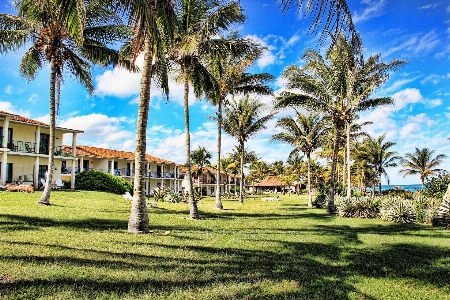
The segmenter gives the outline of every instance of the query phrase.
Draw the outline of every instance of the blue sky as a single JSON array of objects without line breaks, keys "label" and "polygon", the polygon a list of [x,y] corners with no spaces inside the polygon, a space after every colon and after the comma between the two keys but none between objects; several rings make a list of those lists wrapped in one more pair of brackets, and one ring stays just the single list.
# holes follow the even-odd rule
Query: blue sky
[{"label": "blue sky", "polygon": [[[375,123],[363,129],[375,137],[386,133],[386,140],[398,143],[392,148],[401,155],[414,151],[414,147],[427,147],[439,153],[450,154],[450,121],[450,3],[446,0],[438,1],[416,0],[401,1],[395,0],[348,0],[355,25],[362,37],[366,57],[380,52],[385,62],[395,59],[404,59],[410,61],[405,67],[393,74],[385,85],[377,91],[377,95],[394,97],[395,105],[380,108],[362,115],[362,120],[369,120]],[[79,135],[78,144],[133,151],[135,146],[135,125],[137,117],[140,75],[128,73],[120,69],[94,69],[96,93],[93,97],[69,76],[65,77],[61,93],[61,107],[58,126],[84,130],[84,134]],[[302,65],[301,56],[307,47],[317,48],[318,36],[308,35],[308,22],[293,10],[284,15],[274,0],[240,0],[248,19],[246,23],[238,26],[241,35],[253,38],[269,48],[250,70],[255,73],[269,72],[277,78],[273,85],[275,91],[283,90],[284,83],[280,75],[285,67],[292,64]],[[49,67],[44,68],[33,82],[28,82],[19,75],[19,65],[24,49],[0,57],[0,110],[15,113],[48,123],[49,99]],[[147,153],[180,163],[184,163],[184,132],[182,98],[183,87],[171,82],[170,99],[168,105],[153,87],[148,130]],[[191,94],[191,144],[193,149],[203,145],[215,155],[216,149],[216,125],[207,117],[213,115],[215,109],[205,101],[196,101]],[[269,123],[267,128],[247,143],[248,148],[257,152],[265,161],[285,160],[292,149],[288,146],[269,142],[270,135],[277,133],[275,122],[284,112]],[[398,168],[388,169],[391,184],[411,184],[420,182],[418,177],[402,177],[398,172]],[[0,12],[15,14],[11,0],[0,0]],[[223,134],[223,153],[229,152],[237,142]],[[450,171],[450,158],[441,166]],[[262,101],[270,103],[271,97],[263,97]]]}]

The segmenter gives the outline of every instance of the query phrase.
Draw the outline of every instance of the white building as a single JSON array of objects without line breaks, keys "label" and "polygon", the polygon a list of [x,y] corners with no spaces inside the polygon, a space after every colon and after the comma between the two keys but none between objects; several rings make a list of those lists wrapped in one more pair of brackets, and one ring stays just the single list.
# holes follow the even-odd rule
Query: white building
[{"label": "white building", "polygon": [[[70,180],[70,174],[81,172],[85,170],[99,170],[104,171],[116,176],[119,176],[132,183],[134,179],[134,153],[116,150],[105,149],[96,147],[78,145],[76,148],[76,156],[77,162],[75,168],[71,167],[69,161],[62,161],[62,172],[61,176],[63,180]],[[183,177],[180,171],[181,166],[173,162],[146,154],[145,187],[146,193],[149,194],[157,187],[167,187],[177,192],[181,190],[181,184]],[[70,146],[63,146],[63,153],[72,153],[74,149]]]},{"label": "white building", "polygon": [[[40,178],[44,178],[48,167],[50,126],[44,123],[11,113],[0,111],[0,185],[4,186],[7,183],[13,183],[21,177],[25,183],[32,184],[37,188]],[[61,178],[61,166],[63,161],[68,165],[74,166],[77,160],[72,152],[63,153],[62,148],[63,134],[72,134],[72,147],[76,150],[76,138],[78,133],[82,133],[84,131],[57,127],[56,130],[56,141],[53,183],[57,180]],[[73,186],[75,173],[71,173],[67,175]]]}]

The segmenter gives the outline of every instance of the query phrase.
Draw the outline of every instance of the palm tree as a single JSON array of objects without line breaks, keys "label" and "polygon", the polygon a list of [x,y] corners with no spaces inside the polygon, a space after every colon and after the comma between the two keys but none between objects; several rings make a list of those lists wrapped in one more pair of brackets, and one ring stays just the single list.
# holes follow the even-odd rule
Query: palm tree
[{"label": "palm tree", "polygon": [[225,157],[220,159],[220,168],[225,174],[226,181],[225,182],[224,189],[224,193],[227,189],[227,185],[229,184],[229,176],[228,176],[232,167],[233,162],[231,157]]},{"label": "palm tree", "polygon": [[442,171],[442,169],[435,168],[443,162],[443,158],[444,159],[448,157],[444,154],[440,154],[435,157],[433,157],[435,151],[427,148],[417,149],[419,148],[415,147],[415,153],[406,153],[403,159],[401,159],[402,169],[398,172],[404,175],[403,177],[410,175],[414,175],[419,174],[421,181],[423,190],[424,186],[424,182],[427,177],[434,174]]},{"label": "palm tree", "polygon": [[304,173],[304,163],[303,159],[304,157],[297,152],[291,153],[293,152],[291,152],[288,157],[287,162],[286,160],[288,171],[291,174],[295,174],[295,178],[297,182],[301,182],[295,186],[299,188],[295,190],[298,194],[300,192],[302,181],[303,180],[302,176]]},{"label": "palm tree", "polygon": [[198,99],[203,93],[218,90],[214,86],[216,82],[205,66],[208,59],[220,58],[225,56],[230,53],[234,54],[237,45],[232,41],[221,38],[220,33],[228,29],[229,25],[236,22],[243,22],[245,18],[238,2],[230,2],[224,3],[211,0],[180,0],[178,9],[178,26],[176,32],[176,36],[171,55],[171,58],[181,67],[179,80],[184,84],[184,104],[185,126],[186,156],[186,172],[187,176],[191,219],[199,219],[199,215],[197,205],[194,199],[192,178],[191,174],[190,153],[189,110],[189,83],[193,84],[193,91]]},{"label": "palm tree", "polygon": [[[249,40],[236,39],[236,42],[248,44],[248,50],[241,55],[228,55],[225,57],[211,61],[210,65],[211,73],[217,82],[216,87],[219,89],[213,93],[207,93],[207,97],[213,104],[217,105],[217,122],[218,126],[217,137],[217,178],[220,174],[222,121],[222,107],[228,104],[226,99],[228,95],[244,94],[271,95],[273,90],[265,84],[275,78],[271,75],[266,73],[260,74],[250,74],[246,72],[261,55],[263,48],[255,45]],[[220,194],[220,183],[217,181],[216,196],[216,208],[223,209]]]},{"label": "palm tree", "polygon": [[397,155],[397,152],[388,150],[397,143],[386,141],[388,142],[384,142],[385,135],[381,135],[376,139],[370,137],[364,140],[361,147],[360,152],[361,150],[360,157],[366,160],[369,165],[373,168],[378,178],[379,190],[380,195],[381,193],[381,182],[382,176],[383,174],[388,181],[389,178],[385,168],[393,167],[397,167],[397,161],[401,159],[401,157]]},{"label": "palm tree", "polygon": [[155,76],[157,86],[167,95],[169,91],[168,82],[168,69],[169,65],[167,58],[168,48],[173,40],[173,30],[176,26],[176,6],[173,0],[153,0],[145,1],[123,0],[116,1],[110,0],[104,0],[126,14],[129,26],[133,27],[133,37],[122,47],[121,51],[123,56],[135,62],[139,54],[143,54],[144,58],[141,81],[141,85],[136,133],[135,170],[133,199],[128,226],[128,233],[149,233],[149,223],[145,192],[145,161],[148,115],[150,103],[150,89],[152,80]]},{"label": "palm tree", "polygon": [[350,33],[354,33],[355,29],[353,24],[350,10],[345,0],[311,0],[307,1],[289,0],[279,0],[283,12],[286,12],[294,7],[297,9],[297,13],[301,13],[310,20],[312,20],[309,28],[309,32],[315,34],[321,30],[321,35],[319,43],[323,43],[326,37],[330,33],[336,33],[341,30],[345,30]]},{"label": "palm tree", "polygon": [[355,34],[348,40],[344,34],[339,34],[334,43],[333,49],[332,60],[337,67],[342,87],[341,91],[345,104],[346,150],[347,172],[347,197],[350,198],[351,194],[351,185],[350,158],[351,154],[350,147],[350,143],[353,121],[357,118],[357,114],[382,105],[393,104],[393,99],[389,97],[375,98],[369,98],[376,89],[387,81],[389,77],[389,72],[397,70],[407,62],[403,60],[394,60],[386,64],[381,61],[381,54],[372,55],[366,60],[363,59],[362,52],[363,52],[362,41],[359,34]]},{"label": "palm tree", "polygon": [[288,144],[295,147],[290,156],[301,151],[307,156],[308,172],[308,207],[312,207],[311,178],[311,154],[322,145],[324,136],[328,130],[326,120],[322,118],[317,114],[310,114],[308,115],[297,113],[296,119],[289,117],[282,118],[278,121],[276,126],[282,128],[283,132],[276,134],[271,137],[271,141],[277,141]]},{"label": "palm tree", "polygon": [[245,159],[245,142],[259,131],[265,128],[265,124],[273,117],[274,113],[264,114],[266,106],[257,99],[250,99],[249,96],[247,96],[231,102],[229,107],[225,109],[225,116],[223,121],[224,131],[231,136],[236,138],[239,144],[238,148],[240,151],[240,173],[241,177],[240,184],[240,190],[239,203],[243,205],[244,172],[243,174]]},{"label": "palm tree", "polygon": [[47,1],[24,0],[16,2],[18,16],[0,14],[0,53],[8,53],[22,47],[30,46],[23,57],[20,67],[21,75],[29,80],[33,80],[46,63],[50,63],[50,125],[48,173],[45,187],[38,204],[50,205],[51,184],[53,177],[54,163],[56,118],[59,111],[60,97],[60,84],[63,80],[64,75],[67,71],[77,79],[92,94],[94,90],[90,71],[91,63],[97,63],[103,66],[118,63],[119,57],[118,52],[108,48],[107,44],[127,38],[129,34],[127,28],[123,26],[120,18],[112,12],[105,9],[96,2],[88,2],[75,0],[69,5],[64,5],[66,1]]},{"label": "palm tree", "polygon": [[202,197],[202,181],[201,177],[203,177],[203,167],[211,164],[210,160],[212,156],[211,152],[209,151],[204,147],[198,146],[198,149],[191,152],[191,160],[193,165],[198,167],[197,173],[198,183],[198,184],[200,188],[200,194]]}]

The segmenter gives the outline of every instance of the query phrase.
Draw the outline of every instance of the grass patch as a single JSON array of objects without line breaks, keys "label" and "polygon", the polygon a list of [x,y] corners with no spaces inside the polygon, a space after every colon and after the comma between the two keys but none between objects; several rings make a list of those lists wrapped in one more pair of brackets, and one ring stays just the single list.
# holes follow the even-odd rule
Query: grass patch
[{"label": "grass patch", "polygon": [[215,198],[205,198],[198,203],[202,221],[189,220],[188,204],[159,203],[158,208],[149,208],[152,235],[131,235],[126,232],[131,204],[123,200],[122,196],[97,192],[53,191],[50,206],[37,205],[41,193],[31,194],[0,192],[0,299],[11,299],[388,299],[450,299],[450,231],[426,226],[387,223],[377,219],[349,219],[326,215],[323,210],[307,209],[307,196],[282,196],[279,202],[261,201],[257,196],[246,200],[241,206],[235,201],[224,201],[225,211],[215,210]]}]

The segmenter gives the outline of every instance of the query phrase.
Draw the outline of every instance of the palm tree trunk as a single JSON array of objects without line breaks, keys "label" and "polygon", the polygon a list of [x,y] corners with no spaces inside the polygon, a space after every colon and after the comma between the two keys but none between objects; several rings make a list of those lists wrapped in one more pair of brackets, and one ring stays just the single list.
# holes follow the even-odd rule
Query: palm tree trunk
[{"label": "palm tree trunk", "polygon": [[38,204],[50,205],[51,183],[52,183],[54,167],[55,140],[56,118],[56,107],[55,103],[56,85],[56,65],[54,56],[52,55],[51,61],[50,88],[50,123],[49,152],[48,154],[49,156],[46,183]]},{"label": "palm tree trunk", "polygon": [[326,211],[329,214],[335,214],[336,212],[336,208],[334,202],[334,192],[335,178],[335,174],[337,159],[338,154],[339,146],[340,133],[338,128],[336,128],[336,136],[333,147],[333,151],[332,164],[330,180],[330,186],[328,198],[328,203]]},{"label": "palm tree trunk", "polygon": [[347,158],[347,198],[350,199],[351,197],[351,176],[350,169],[351,171],[350,160],[350,137],[351,125],[349,124],[347,124],[346,148],[347,148],[346,152]]},{"label": "palm tree trunk", "polygon": [[144,234],[149,232],[149,220],[145,194],[145,171],[146,133],[150,101],[150,92],[152,73],[152,59],[151,42],[150,38],[146,38],[144,48],[144,62],[141,83],[140,99],[138,111],[138,118],[136,126],[136,140],[135,163],[135,171],[133,197],[132,206],[128,226],[128,232],[136,234]]},{"label": "palm tree trunk", "polygon": [[382,183],[381,182],[382,178],[382,174],[380,172],[379,179],[379,194],[381,197],[382,193],[382,188],[381,187]]},{"label": "palm tree trunk", "polygon": [[219,99],[218,104],[218,110],[217,121],[218,125],[217,140],[217,160],[216,181],[216,208],[219,209],[223,209],[223,206],[221,201],[220,188],[220,181],[221,159],[221,138],[222,116],[222,99]]},{"label": "palm tree trunk", "polygon": [[185,132],[186,154],[186,175],[188,183],[189,206],[190,208],[190,219],[200,219],[196,201],[194,197],[194,192],[193,187],[190,158],[190,141],[189,118],[189,109],[188,96],[189,92],[188,69],[186,64],[183,64],[184,88],[184,104],[185,126]]},{"label": "palm tree trunk", "polygon": [[240,165],[240,183],[239,200],[239,204],[244,204],[243,195],[244,177],[244,157],[245,151],[244,146],[244,142],[242,142],[240,146],[241,146],[241,150]]},{"label": "palm tree trunk", "polygon": [[308,176],[308,207],[311,208],[313,207],[312,202],[311,182],[311,162],[310,164],[311,157],[310,153],[307,153],[307,158]]}]

